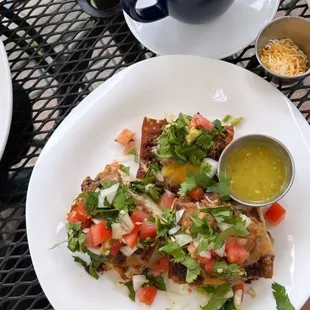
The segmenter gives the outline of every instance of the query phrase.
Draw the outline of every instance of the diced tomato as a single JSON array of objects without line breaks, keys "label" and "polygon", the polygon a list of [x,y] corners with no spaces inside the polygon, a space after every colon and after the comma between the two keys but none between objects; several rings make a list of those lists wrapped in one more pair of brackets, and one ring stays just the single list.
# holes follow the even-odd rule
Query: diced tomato
[{"label": "diced tomato", "polygon": [[99,223],[94,225],[90,227],[91,237],[92,235],[92,241],[95,246],[96,246],[106,241],[112,237],[112,231],[106,228],[106,224],[105,222],[101,222]]},{"label": "diced tomato", "polygon": [[143,222],[142,224],[142,228],[140,234],[141,241],[142,240],[144,240],[148,238],[152,238],[156,237],[157,231],[157,229],[155,223],[147,222]]},{"label": "diced tomato", "polygon": [[89,230],[86,235],[86,239],[85,243],[84,243],[86,247],[91,248],[97,248],[100,246],[96,246],[93,242],[91,231],[92,230]]},{"label": "diced tomato", "polygon": [[155,261],[154,262],[151,267],[151,273],[155,276],[157,276],[168,271],[169,262],[170,262],[169,256],[165,255]]},{"label": "diced tomato", "polygon": [[116,256],[118,253],[120,249],[123,245],[119,240],[116,240],[112,239],[111,242],[110,254],[113,256]]},{"label": "diced tomato", "polygon": [[150,216],[149,214],[141,210],[137,210],[137,209],[133,211],[131,215],[131,219],[135,224],[137,223],[141,223]]},{"label": "diced tomato", "polygon": [[76,222],[82,222],[82,223],[88,219],[89,219],[88,215],[84,207],[84,204],[81,202],[77,202],[72,208],[69,214],[67,219],[69,224],[72,224]]},{"label": "diced tomato", "polygon": [[201,200],[204,196],[205,192],[204,191],[201,187],[197,187],[187,193],[187,195],[193,199],[193,200],[197,201]]},{"label": "diced tomato", "polygon": [[139,231],[138,231],[134,229],[132,232],[123,236],[125,242],[130,248],[134,248],[136,246],[139,236]]},{"label": "diced tomato", "polygon": [[285,217],[286,213],[286,210],[278,203],[273,203],[266,212],[265,214],[265,218],[270,224],[275,225],[279,224]]},{"label": "diced tomato", "polygon": [[243,246],[238,243],[238,238],[229,238],[226,242],[226,249],[227,259],[229,263],[233,263],[242,264],[246,261],[249,256],[249,252]]},{"label": "diced tomato", "polygon": [[189,124],[190,127],[195,127],[195,128],[200,126],[209,131],[212,131],[214,128],[214,124],[210,121],[201,115],[202,114],[196,113],[192,118],[192,119]]},{"label": "diced tomato", "polygon": [[127,129],[123,129],[119,136],[117,137],[116,141],[122,145],[125,146],[131,142],[132,141],[135,134],[135,133]]},{"label": "diced tomato", "polygon": [[133,141],[129,143],[125,146],[125,147],[123,151],[123,155],[129,155],[128,151],[131,149],[135,150],[136,151],[137,149]]},{"label": "diced tomato", "polygon": [[159,204],[160,206],[166,208],[170,208],[172,207],[174,202],[176,198],[175,194],[174,194],[170,192],[165,192],[162,196]]},{"label": "diced tomato", "polygon": [[214,269],[214,264],[216,260],[216,258],[212,256],[210,257],[212,258],[210,258],[206,260],[205,259],[204,265],[205,263],[205,268],[208,273],[212,273]]},{"label": "diced tomato", "polygon": [[136,295],[140,302],[142,302],[148,305],[151,305],[153,302],[156,296],[157,292],[157,288],[153,286],[149,285],[143,287],[141,287],[137,290]]}]

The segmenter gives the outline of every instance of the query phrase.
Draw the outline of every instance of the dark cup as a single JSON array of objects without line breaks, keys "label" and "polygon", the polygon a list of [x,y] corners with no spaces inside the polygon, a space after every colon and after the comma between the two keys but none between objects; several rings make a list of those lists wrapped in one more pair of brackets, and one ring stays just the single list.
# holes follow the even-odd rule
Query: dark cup
[{"label": "dark cup", "polygon": [[124,11],[133,19],[139,22],[146,23],[153,22],[161,19],[170,16],[182,22],[192,24],[201,24],[212,20],[223,14],[232,4],[235,0],[157,0],[157,3],[151,6],[143,8],[136,8],[137,0],[121,0],[121,4]]}]

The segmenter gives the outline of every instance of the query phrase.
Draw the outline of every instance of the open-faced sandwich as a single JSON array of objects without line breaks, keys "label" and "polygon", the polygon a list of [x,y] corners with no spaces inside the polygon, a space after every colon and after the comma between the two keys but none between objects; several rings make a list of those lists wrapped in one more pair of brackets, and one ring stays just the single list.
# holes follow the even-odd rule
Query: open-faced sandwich
[{"label": "open-faced sandwich", "polygon": [[[132,177],[128,167],[116,162],[109,165],[93,179],[87,177],[82,183],[82,191],[72,205],[67,217],[68,248],[73,252],[88,254],[88,259],[83,259],[79,256],[74,256],[75,261],[81,264],[90,275],[96,278],[106,270],[113,270],[118,274],[130,291],[130,297],[150,305],[154,301],[157,290],[166,290],[165,280],[167,277],[176,284],[187,284],[209,294],[210,298],[207,304],[202,306],[203,310],[226,309],[240,309],[246,283],[262,278],[272,278],[275,253],[272,244],[272,239],[266,229],[264,217],[260,208],[251,208],[238,204],[230,199],[230,178],[223,174],[217,175],[217,161],[225,148],[234,138],[234,127],[240,119],[235,120],[229,125],[217,120],[211,122],[198,113],[192,116],[181,114],[173,121],[145,118],[143,122],[138,171],[136,177]],[[117,139],[129,154],[135,153],[134,142],[134,134],[126,128]],[[276,283],[274,289],[276,293],[284,289]]]}]

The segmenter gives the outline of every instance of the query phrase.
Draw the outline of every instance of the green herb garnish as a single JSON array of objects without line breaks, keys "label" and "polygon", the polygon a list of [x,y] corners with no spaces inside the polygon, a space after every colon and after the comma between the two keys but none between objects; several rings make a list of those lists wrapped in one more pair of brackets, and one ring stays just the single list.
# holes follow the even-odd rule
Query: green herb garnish
[{"label": "green herb garnish", "polygon": [[131,279],[130,281],[126,282],[119,282],[124,285],[128,288],[129,292],[128,297],[129,295],[129,298],[133,301],[135,301],[135,292],[133,288],[133,283]]},{"label": "green herb garnish", "polygon": [[134,160],[137,164],[139,160],[138,157],[139,156],[137,150],[133,148],[130,148],[127,153],[134,156]]},{"label": "green herb garnish", "polygon": [[128,166],[122,165],[124,164],[120,164],[120,168],[119,169],[125,173],[125,174],[130,175],[130,167]]},{"label": "green herb garnish", "polygon": [[207,305],[201,307],[201,310],[220,310],[222,306],[226,303],[228,299],[227,297],[229,293],[232,290],[229,284],[222,284],[215,288],[213,292],[211,293],[211,297]]},{"label": "green herb garnish", "polygon": [[275,282],[272,285],[273,294],[276,301],[277,307],[278,310],[295,310],[295,308],[291,303],[285,288],[281,285]]}]

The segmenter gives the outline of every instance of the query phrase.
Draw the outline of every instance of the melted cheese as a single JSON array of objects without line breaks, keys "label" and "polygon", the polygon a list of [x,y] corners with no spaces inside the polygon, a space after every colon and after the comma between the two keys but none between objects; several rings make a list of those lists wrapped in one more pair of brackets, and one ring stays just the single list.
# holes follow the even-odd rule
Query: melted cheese
[{"label": "melted cheese", "polygon": [[261,60],[265,66],[274,72],[280,74],[289,76],[293,76],[298,75],[304,73],[309,70],[308,67],[308,61],[307,57],[301,49],[290,39],[273,39],[275,40],[270,40],[263,50],[261,56]]},{"label": "melted cheese", "polygon": [[194,166],[194,165],[190,163],[186,163],[185,165],[181,165],[179,164],[175,161],[170,161],[163,164],[162,173],[163,177],[173,184],[179,184],[183,182],[185,180],[186,176],[186,172],[189,171],[195,173],[199,172],[200,168],[200,166]]}]

